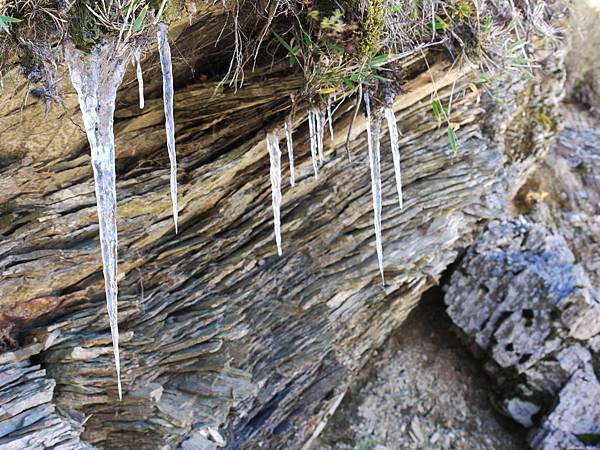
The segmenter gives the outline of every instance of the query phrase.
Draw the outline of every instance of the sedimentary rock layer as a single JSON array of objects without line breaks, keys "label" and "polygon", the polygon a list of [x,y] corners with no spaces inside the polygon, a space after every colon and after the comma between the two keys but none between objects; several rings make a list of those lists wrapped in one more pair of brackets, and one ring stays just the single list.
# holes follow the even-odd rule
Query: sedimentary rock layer
[{"label": "sedimentary rock layer", "polygon": [[[294,118],[295,187],[282,183],[282,257],[278,257],[273,232],[266,131],[282,125],[290,109],[289,95],[302,88],[304,79],[285,64],[265,62],[236,89],[219,83],[223,72],[217,62],[232,40],[226,36],[212,47],[227,17],[216,7],[202,12],[184,32],[172,31],[174,54],[184,55],[174,66],[179,200],[179,234],[174,234],[169,191],[169,163],[165,149],[163,109],[156,57],[146,58],[146,109],[139,110],[135,70],[131,68],[118,99],[115,119],[119,246],[119,319],[124,399],[118,402],[108,320],[105,308],[92,170],[74,93],[64,86],[65,109],[54,108],[45,122],[42,107],[31,95],[20,110],[27,86],[8,76],[4,85],[15,95],[2,98],[0,165],[0,307],[7,346],[34,343],[40,351],[33,355],[55,387],[52,402],[66,412],[80,412],[87,417],[81,439],[100,448],[210,447],[220,444],[232,449],[300,448],[370,354],[401,323],[426,288],[431,287],[486,220],[507,214],[507,200],[519,186],[554,130],[531,114],[543,108],[550,121],[562,82],[557,60],[540,55],[541,69],[533,81],[511,72],[497,78],[499,98],[468,87],[477,77],[467,66],[451,65],[444,55],[428,52],[404,59],[402,64],[403,86],[393,105],[400,131],[404,209],[399,209],[392,157],[386,137],[382,143],[384,287],[377,266],[364,116],[360,114],[353,127],[350,164],[343,146],[355,105],[350,100],[334,114],[335,139],[325,139],[324,162],[317,179],[313,178],[305,110],[300,107]],[[452,116],[459,142],[459,152],[454,156],[446,132],[430,114],[435,92],[444,103],[452,96]],[[282,157],[283,179],[288,179],[288,161]]]}]

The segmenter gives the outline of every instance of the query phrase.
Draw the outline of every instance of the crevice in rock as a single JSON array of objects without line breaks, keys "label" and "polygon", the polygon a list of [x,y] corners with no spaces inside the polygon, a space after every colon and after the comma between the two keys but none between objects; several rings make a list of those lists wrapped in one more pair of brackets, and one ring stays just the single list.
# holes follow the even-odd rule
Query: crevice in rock
[{"label": "crevice in rock", "polygon": [[[440,284],[425,291],[418,304],[405,321],[374,354],[350,388],[340,406],[317,441],[312,445],[311,450],[336,450],[362,448],[393,449],[439,448],[502,449],[522,450],[525,446],[524,428],[495,409],[489,398],[494,396],[494,384],[483,369],[481,359],[477,359],[466,348],[456,332],[456,328],[446,311],[444,300],[444,285]],[[449,279],[456,266],[455,263],[444,272],[442,283]]]}]

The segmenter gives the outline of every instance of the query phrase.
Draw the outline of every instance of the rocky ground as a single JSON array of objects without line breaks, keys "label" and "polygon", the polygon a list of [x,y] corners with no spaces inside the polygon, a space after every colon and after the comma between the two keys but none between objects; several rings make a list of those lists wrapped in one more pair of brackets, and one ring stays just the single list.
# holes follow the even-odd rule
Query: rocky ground
[{"label": "rocky ground", "polygon": [[374,364],[365,371],[366,381],[348,394],[326,429],[312,448],[316,450],[338,450],[347,449],[378,450],[415,449],[516,450],[524,448],[523,432],[520,428],[499,415],[488,401],[490,382],[477,363],[467,352],[451,329],[451,323],[444,310],[439,291],[430,291],[430,295],[411,315],[407,321],[388,342]]}]

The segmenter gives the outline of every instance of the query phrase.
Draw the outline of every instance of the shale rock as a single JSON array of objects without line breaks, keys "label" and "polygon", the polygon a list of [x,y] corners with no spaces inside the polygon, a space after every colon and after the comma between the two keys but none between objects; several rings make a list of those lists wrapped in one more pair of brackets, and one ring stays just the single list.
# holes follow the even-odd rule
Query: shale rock
[{"label": "shale rock", "polygon": [[32,365],[29,359],[32,355],[38,354],[41,349],[40,344],[34,344],[14,352],[7,352],[0,356],[0,450],[11,450],[55,448],[72,449],[92,449],[93,447],[80,440],[83,427],[84,418],[81,414],[69,415],[61,413],[52,401],[56,382],[46,376],[45,370],[38,365]]},{"label": "shale rock", "polygon": [[[282,124],[290,109],[290,95],[302,89],[305,79],[285,62],[260,61],[239,90],[220,83],[233,53],[234,34],[219,35],[230,18],[220,2],[214,2],[171,33],[174,48],[184,57],[175,63],[175,116],[179,170],[179,233],[175,236],[170,215],[169,174],[157,57],[149,54],[142,63],[146,71],[146,109],[139,110],[133,69],[126,77],[115,111],[119,247],[119,320],[124,398],[118,401],[103,285],[92,171],[75,95],[70,86],[62,85],[64,108],[54,108],[44,121],[44,105],[31,96],[15,71],[6,77],[0,113],[3,144],[0,150],[0,309],[5,347],[36,345],[30,363],[45,370],[48,383],[56,383],[51,402],[63,411],[87,416],[81,439],[99,448],[138,449],[224,446],[231,449],[300,449],[373,352],[404,319],[426,289],[437,283],[443,271],[471,241],[485,220],[506,216],[510,198],[525,179],[556,130],[530,118],[542,109],[553,124],[564,81],[561,66],[562,50],[536,53],[538,70],[531,80],[510,71],[496,78],[501,98],[485,95],[468,86],[479,78],[469,67],[455,66],[443,55],[425,51],[403,60],[401,70],[404,82],[393,106],[399,121],[405,201],[404,211],[398,208],[389,140],[382,141],[384,263],[386,286],[380,285],[373,232],[369,173],[364,116],[359,115],[351,135],[351,164],[343,147],[355,102],[342,104],[334,116],[335,139],[326,143],[325,161],[317,179],[312,178],[305,110],[300,106],[294,120],[297,164],[296,187],[283,187],[282,220],[283,256],[278,258],[273,237],[266,132]],[[451,105],[460,150],[454,156],[445,129],[431,117],[431,102],[434,96]]]}]

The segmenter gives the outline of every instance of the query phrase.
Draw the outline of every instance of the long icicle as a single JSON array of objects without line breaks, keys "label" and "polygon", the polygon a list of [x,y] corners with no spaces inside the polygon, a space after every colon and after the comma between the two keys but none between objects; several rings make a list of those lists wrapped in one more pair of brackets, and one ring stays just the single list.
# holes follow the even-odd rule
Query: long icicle
[{"label": "long icicle", "polygon": [[83,120],[91,151],[91,158],[94,175],[100,238],[106,299],[112,338],[118,386],[118,396],[122,398],[120,370],[119,337],[117,314],[118,310],[117,303],[118,290],[117,281],[117,230],[115,148],[113,126],[116,95],[126,69],[127,62],[131,60],[131,51],[128,47],[122,48],[120,53],[116,54],[117,45],[113,42],[89,54],[78,51],[71,42],[65,42],[65,57],[69,70],[72,83],[77,92]]},{"label": "long icicle", "polygon": [[387,105],[383,110],[383,112],[387,122],[394,165],[396,184],[400,208],[403,209],[403,193],[402,189],[401,166],[399,143],[399,136],[395,114],[392,107],[393,99],[390,95],[387,99]]},{"label": "long icicle", "polygon": [[136,64],[136,73],[138,82],[139,98],[139,105],[140,109],[144,109],[145,104],[144,93],[144,84],[143,73],[141,65],[141,46],[134,50],[134,56]]},{"label": "long icicle", "polygon": [[159,23],[157,32],[158,42],[158,46],[163,77],[163,92],[165,119],[165,126],[167,138],[167,145],[170,162],[170,178],[173,218],[175,226],[176,235],[178,231],[178,210],[177,187],[177,164],[175,146],[175,134],[173,106],[174,93],[171,54],[168,38],[168,26],[163,23]]},{"label": "long icicle", "polygon": [[282,253],[281,234],[280,212],[281,204],[281,153],[279,145],[279,138],[276,130],[267,133],[266,139],[270,162],[270,175],[272,195],[272,202],[274,222],[274,230],[278,253],[281,257]]},{"label": "long icicle", "polygon": [[333,121],[332,106],[332,102],[334,99],[334,95],[330,95],[328,98],[327,111],[327,118],[330,135],[330,140],[332,141],[334,140]]},{"label": "long icicle", "polygon": [[284,123],[284,127],[285,131],[289,162],[290,170],[290,185],[293,186],[295,185],[295,168],[294,164],[293,143],[293,124],[292,115],[290,114],[286,119]]},{"label": "long icicle", "polygon": [[318,177],[317,148],[318,146],[317,139],[316,128],[314,112],[311,108],[308,112],[309,136],[312,162],[314,173],[315,179],[319,178]]},{"label": "long icicle", "polygon": [[317,146],[319,157],[319,159],[321,166],[324,162],[323,144],[324,134],[324,127],[325,125],[324,120],[324,116],[321,110],[316,107],[313,111],[314,116],[315,130],[317,142]]},{"label": "long icicle", "polygon": [[374,121],[373,120],[371,113],[370,99],[368,91],[364,91],[365,106],[367,115],[367,132],[369,160],[371,172],[373,208],[374,216],[374,224],[376,239],[377,255],[383,284],[385,284],[384,275],[381,227],[382,199],[382,191],[380,167],[380,140],[381,118],[378,114]]}]

